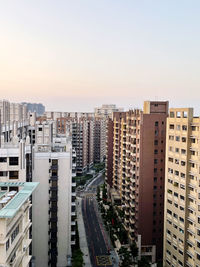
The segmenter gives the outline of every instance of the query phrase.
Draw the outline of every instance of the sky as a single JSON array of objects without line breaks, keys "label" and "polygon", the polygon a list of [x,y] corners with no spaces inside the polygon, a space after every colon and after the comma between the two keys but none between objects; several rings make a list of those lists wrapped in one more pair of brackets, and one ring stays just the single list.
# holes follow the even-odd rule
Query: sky
[{"label": "sky", "polygon": [[154,0],[48,0],[0,0],[0,98],[16,102],[41,102],[45,105],[47,110],[68,111],[92,111],[94,107],[111,103],[126,109],[130,108],[141,107],[144,100],[169,100],[171,107],[194,107],[196,113],[200,115],[200,1],[196,0],[169,0],[165,1]]}]

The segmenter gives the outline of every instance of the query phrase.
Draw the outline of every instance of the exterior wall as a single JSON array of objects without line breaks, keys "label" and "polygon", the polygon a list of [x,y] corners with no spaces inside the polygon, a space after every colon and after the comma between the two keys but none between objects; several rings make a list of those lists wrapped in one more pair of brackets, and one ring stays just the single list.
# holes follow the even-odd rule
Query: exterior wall
[{"label": "exterior wall", "polygon": [[117,195],[121,202],[121,208],[125,213],[124,226],[128,233],[130,242],[141,240],[141,253],[147,255],[152,256],[152,262],[155,262],[155,258],[158,260],[162,259],[163,219],[164,193],[165,167],[165,141],[166,119],[168,115],[168,102],[144,102],[144,113],[139,110],[124,112],[119,112],[113,113],[113,158],[113,169],[112,188],[111,193],[115,199]]},{"label": "exterior wall", "polygon": [[111,188],[113,184],[113,121],[110,119],[108,119],[107,127],[107,131],[106,148],[106,171],[105,176],[106,182]]},{"label": "exterior wall", "polygon": [[[31,173],[27,173],[27,158],[26,156],[31,154],[31,149],[29,144],[27,144],[23,141],[19,142],[21,143],[4,143],[0,149],[0,160],[4,159],[5,162],[0,162],[0,181],[3,182],[9,182],[7,181],[14,182],[24,182],[26,181],[28,177],[27,176]],[[16,163],[10,163],[10,159],[13,159],[11,158],[16,158],[18,162]],[[13,177],[13,172],[16,172],[16,179],[14,175]]]},{"label": "exterior wall", "polygon": [[[29,234],[31,223],[29,217],[30,202],[28,199],[22,206],[15,216],[12,219],[0,218],[0,264],[3,266],[16,266],[25,267],[29,266],[29,264],[31,257],[29,254],[29,247],[31,243],[31,239],[29,239]],[[15,230],[17,234],[14,240],[11,236]],[[5,247],[8,243],[7,248]]]},{"label": "exterior wall", "polygon": [[[71,162],[71,150],[70,153],[66,153],[63,157],[60,157],[58,164],[59,164],[58,171],[58,234],[57,232],[58,240],[58,260],[57,265],[58,267],[62,267],[67,265],[66,256],[71,256],[71,217],[72,213],[71,211],[72,181],[72,174],[71,169],[72,171]],[[74,211],[73,216],[75,216],[75,212]]]},{"label": "exterior wall", "polygon": [[170,109],[170,115],[167,124],[166,162],[165,201],[165,209],[164,213],[165,217],[164,234],[164,252],[163,256],[164,262],[164,266],[199,266],[200,262],[200,233],[198,229],[200,228],[199,211],[199,161],[198,157],[200,149],[199,145],[200,127],[200,122],[199,118],[193,118],[193,109],[184,109],[179,108],[175,109]]},{"label": "exterior wall", "polygon": [[[62,267],[67,265],[67,255],[71,258],[71,205],[72,207],[71,196],[76,193],[72,193],[72,154],[71,150],[67,149],[68,152],[51,152],[47,153],[39,152],[34,152],[34,162],[33,181],[40,181],[40,186],[33,195],[33,254],[35,257],[36,266],[48,266],[48,262],[52,266]],[[57,167],[52,165],[54,160],[57,160]],[[41,217],[41,221],[37,219]],[[54,174],[56,171],[57,175]],[[41,236],[43,237],[41,241]]]},{"label": "exterior wall", "polygon": [[30,215],[31,203],[29,199],[32,193],[38,185],[37,183],[17,182],[13,182],[7,181],[5,182],[0,182],[0,265],[3,266],[24,267],[28,267],[31,259],[31,238],[30,229],[32,224],[30,220]]},{"label": "exterior wall", "polygon": [[40,183],[38,187],[33,194],[32,200],[33,204],[32,211],[32,222],[33,220],[32,235],[33,241],[32,243],[33,255],[35,258],[35,266],[48,266],[48,254],[49,246],[48,248],[49,234],[48,235],[49,228],[48,222],[49,218],[48,209],[49,211],[49,170],[50,166],[49,161],[48,154],[42,153],[34,154],[34,158],[33,181],[36,182],[36,181]]},{"label": "exterior wall", "polygon": [[[140,127],[141,131],[140,140],[140,163],[139,186],[139,217],[138,215],[139,224],[138,233],[141,234],[142,240],[142,244],[145,245],[151,244],[156,245],[157,251],[157,258],[162,259],[163,225],[164,196],[165,165],[165,149],[166,127],[166,123],[167,113],[163,114],[158,114],[143,114]],[[148,217],[148,221],[147,223],[146,217]]]}]

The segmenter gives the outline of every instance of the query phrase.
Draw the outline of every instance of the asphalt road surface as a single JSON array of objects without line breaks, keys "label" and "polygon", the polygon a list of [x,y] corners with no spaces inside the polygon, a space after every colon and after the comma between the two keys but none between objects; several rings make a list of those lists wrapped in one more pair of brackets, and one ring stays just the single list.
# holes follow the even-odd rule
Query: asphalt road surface
[{"label": "asphalt road surface", "polygon": [[96,186],[101,183],[102,183],[103,178],[100,176],[90,184],[90,186],[86,188],[85,192],[82,195],[83,199],[82,200],[82,211],[85,228],[90,256],[92,266],[97,267],[113,266],[109,252],[110,249],[108,243],[103,227],[102,223],[99,220],[97,214],[97,208],[96,195],[95,197],[96,191]]}]

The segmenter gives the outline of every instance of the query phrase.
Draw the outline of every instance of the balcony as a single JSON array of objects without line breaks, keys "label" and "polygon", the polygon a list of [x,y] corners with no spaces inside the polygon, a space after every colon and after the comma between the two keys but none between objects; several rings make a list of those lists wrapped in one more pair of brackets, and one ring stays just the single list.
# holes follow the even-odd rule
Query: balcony
[{"label": "balcony", "polygon": [[131,192],[130,196],[130,200],[131,199],[135,200],[135,194],[134,196],[133,192]]},{"label": "balcony", "polygon": [[53,165],[49,168],[52,170],[58,170],[58,165]]},{"label": "balcony", "polygon": [[58,176],[51,176],[49,180],[49,182],[52,181],[57,181],[58,180]]},{"label": "balcony", "polygon": [[50,189],[50,191],[58,191],[58,187],[56,186],[51,186]]}]

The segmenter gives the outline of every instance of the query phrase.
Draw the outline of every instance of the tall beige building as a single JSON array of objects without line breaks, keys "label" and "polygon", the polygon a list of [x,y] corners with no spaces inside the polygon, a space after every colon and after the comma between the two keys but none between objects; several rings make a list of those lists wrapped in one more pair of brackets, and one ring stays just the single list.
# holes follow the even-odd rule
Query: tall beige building
[{"label": "tall beige building", "polygon": [[164,253],[163,257],[164,261],[164,266],[184,266],[195,267],[200,266],[200,162],[200,117],[193,117],[193,108],[178,108],[176,109],[170,109],[170,113],[167,122],[166,149],[165,202],[164,223]]}]

